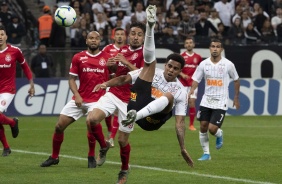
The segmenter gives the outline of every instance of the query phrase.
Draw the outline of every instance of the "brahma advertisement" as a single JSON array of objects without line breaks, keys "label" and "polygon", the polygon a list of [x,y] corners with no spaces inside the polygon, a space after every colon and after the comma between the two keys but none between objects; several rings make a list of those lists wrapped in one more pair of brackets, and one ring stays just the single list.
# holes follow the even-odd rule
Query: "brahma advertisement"
[{"label": "brahma advertisement", "polygon": [[[282,47],[277,46],[273,47],[231,47],[225,48],[223,55],[234,63],[237,69],[240,79],[241,84],[240,91],[240,99],[241,107],[238,111],[232,107],[234,92],[234,87],[231,81],[229,92],[230,95],[229,106],[227,113],[229,115],[282,115],[282,102],[280,95],[282,92],[281,86],[282,82],[282,66],[281,53]],[[56,78],[40,79],[34,79],[36,93],[34,97],[30,98],[28,96],[28,90],[29,86],[28,81],[24,78],[17,78],[17,92],[14,99],[8,109],[6,113],[9,116],[34,115],[44,115],[42,116],[58,115],[66,103],[71,99],[72,95],[68,85],[68,80],[64,78],[60,79]],[[158,67],[163,68],[166,56],[173,52],[180,52],[185,51],[180,47],[178,48],[174,47],[172,48],[158,48],[156,51],[156,55],[158,62]],[[208,48],[198,48],[194,50],[204,58],[210,57]],[[204,89],[204,84],[200,83],[197,104],[198,106]]]}]

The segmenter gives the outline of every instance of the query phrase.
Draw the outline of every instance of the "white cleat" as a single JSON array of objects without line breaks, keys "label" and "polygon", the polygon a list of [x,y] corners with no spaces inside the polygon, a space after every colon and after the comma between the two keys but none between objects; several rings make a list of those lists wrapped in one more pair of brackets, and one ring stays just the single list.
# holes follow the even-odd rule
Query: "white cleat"
[{"label": "white cleat", "polygon": [[136,110],[132,109],[133,110],[128,111],[127,116],[125,120],[121,120],[123,121],[121,122],[124,127],[125,127],[135,122],[137,114]]},{"label": "white cleat", "polygon": [[155,5],[149,5],[146,9],[147,20],[148,24],[152,27],[156,22],[156,13],[157,9]]}]

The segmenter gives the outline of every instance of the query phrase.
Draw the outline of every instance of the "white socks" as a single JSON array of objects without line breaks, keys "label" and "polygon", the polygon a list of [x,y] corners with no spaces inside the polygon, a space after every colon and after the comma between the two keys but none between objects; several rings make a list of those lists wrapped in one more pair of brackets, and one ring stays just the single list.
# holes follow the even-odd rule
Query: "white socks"
[{"label": "white socks", "polygon": [[155,54],[155,50],[154,33],[154,26],[150,27],[147,22],[146,27],[146,29],[144,45],[143,53],[145,62],[146,63],[150,64],[151,63],[156,60]]},{"label": "white socks", "polygon": [[203,133],[199,132],[199,137],[200,143],[202,147],[204,154],[210,154],[209,145],[209,137],[207,132],[205,133]]},{"label": "white socks", "polygon": [[222,130],[219,128],[218,127],[216,134],[213,136],[217,137],[221,137],[222,135]]},{"label": "white socks", "polygon": [[169,103],[169,101],[167,97],[163,96],[161,96],[161,97],[151,102],[146,106],[137,112],[136,120],[135,121],[139,120],[152,114],[155,114],[162,111]]}]

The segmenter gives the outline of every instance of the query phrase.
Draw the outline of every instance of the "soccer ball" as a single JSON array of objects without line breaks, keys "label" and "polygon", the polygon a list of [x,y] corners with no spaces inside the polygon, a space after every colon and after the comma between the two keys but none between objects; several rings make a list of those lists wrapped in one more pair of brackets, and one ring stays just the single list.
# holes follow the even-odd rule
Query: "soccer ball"
[{"label": "soccer ball", "polygon": [[66,5],[59,7],[56,11],[54,17],[57,24],[61,26],[68,27],[74,24],[76,20],[76,13],[75,11],[72,7],[68,6],[64,6]]}]

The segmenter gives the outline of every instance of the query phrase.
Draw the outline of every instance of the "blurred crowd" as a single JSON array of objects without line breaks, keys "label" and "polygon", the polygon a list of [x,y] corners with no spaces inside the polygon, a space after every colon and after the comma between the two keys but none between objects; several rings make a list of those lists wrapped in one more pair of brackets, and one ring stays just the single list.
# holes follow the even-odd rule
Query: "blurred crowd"
[{"label": "blurred crowd", "polygon": [[[238,45],[253,44],[276,44],[282,42],[282,0],[57,0],[55,6],[51,7],[45,5],[42,9],[42,14],[38,19],[38,43],[46,45],[48,47],[66,47],[66,39],[70,39],[70,47],[85,47],[85,38],[88,32],[92,30],[98,31],[104,38],[101,43],[101,48],[112,42],[112,35],[114,28],[119,27],[128,30],[130,24],[135,21],[146,22],[146,17],[145,8],[150,4],[157,6],[157,16],[158,22],[155,28],[155,38],[157,44],[181,44],[186,36],[194,36],[196,43],[208,43],[211,37],[216,37],[223,40],[225,44],[234,44]],[[8,1],[1,2],[0,23],[6,25],[8,36],[8,42],[15,45],[20,46],[23,37],[26,33],[26,29],[23,23],[19,22],[19,17],[9,11]],[[77,14],[77,19],[74,25],[68,29],[57,25],[54,21],[54,14],[57,8],[62,5],[69,5],[73,7]]]},{"label": "blurred crowd", "polygon": [[175,44],[182,43],[186,36],[194,36],[197,43],[208,43],[211,37],[216,37],[223,40],[225,44],[251,44],[264,43],[269,44],[282,42],[282,0],[142,0],[75,0],[71,1],[57,1],[57,6],[53,7],[51,15],[53,15],[57,7],[63,5],[69,5],[73,7],[77,14],[77,21],[67,32],[67,36],[71,37],[71,47],[81,47],[85,46],[85,37],[89,31],[95,30],[105,37],[102,43],[102,47],[111,42],[112,32],[116,27],[121,27],[128,30],[130,24],[135,21],[146,22],[145,8],[150,4],[157,5],[157,13],[158,23],[155,29],[155,38],[157,44]]}]

